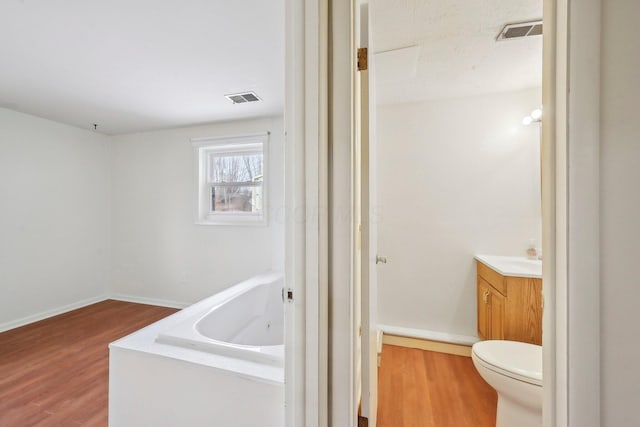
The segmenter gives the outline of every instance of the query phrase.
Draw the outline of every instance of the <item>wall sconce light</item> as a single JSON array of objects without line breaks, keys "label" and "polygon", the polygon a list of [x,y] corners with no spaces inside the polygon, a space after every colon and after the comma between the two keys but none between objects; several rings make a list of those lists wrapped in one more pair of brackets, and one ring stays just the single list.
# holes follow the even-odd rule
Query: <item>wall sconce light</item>
[{"label": "wall sconce light", "polygon": [[527,126],[533,123],[537,123],[541,122],[542,114],[542,110],[543,109],[540,108],[533,110],[530,115],[524,117],[522,121],[523,125]]}]

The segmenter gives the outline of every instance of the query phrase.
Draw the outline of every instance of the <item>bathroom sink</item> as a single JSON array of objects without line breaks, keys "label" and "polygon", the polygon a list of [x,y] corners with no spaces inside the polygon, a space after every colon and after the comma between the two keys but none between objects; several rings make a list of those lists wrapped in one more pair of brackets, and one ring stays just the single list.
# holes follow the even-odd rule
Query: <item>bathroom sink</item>
[{"label": "bathroom sink", "polygon": [[476,255],[475,258],[476,259],[504,276],[540,278],[542,277],[542,260],[531,260],[524,257],[501,256],[489,255]]}]

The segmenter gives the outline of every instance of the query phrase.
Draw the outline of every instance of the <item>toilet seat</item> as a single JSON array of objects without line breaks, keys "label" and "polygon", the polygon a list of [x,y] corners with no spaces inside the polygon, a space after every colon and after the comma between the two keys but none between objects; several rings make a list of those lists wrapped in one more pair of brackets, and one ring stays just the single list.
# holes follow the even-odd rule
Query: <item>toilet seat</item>
[{"label": "toilet seat", "polygon": [[491,340],[475,343],[472,348],[472,352],[478,363],[488,369],[511,378],[537,386],[542,386],[542,347],[537,345],[513,341],[495,340]]}]

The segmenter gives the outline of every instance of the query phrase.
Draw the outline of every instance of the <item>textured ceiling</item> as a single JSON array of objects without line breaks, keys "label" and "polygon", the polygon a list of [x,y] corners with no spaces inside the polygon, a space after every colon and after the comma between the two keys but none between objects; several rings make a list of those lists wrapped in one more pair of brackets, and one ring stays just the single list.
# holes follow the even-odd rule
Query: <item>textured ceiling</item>
[{"label": "textured ceiling", "polygon": [[[284,103],[284,0],[247,0],[239,1],[213,0],[107,0],[1,0],[0,5],[0,106],[85,128],[93,128],[93,123],[99,123],[98,131],[113,134],[259,116],[282,114]],[[265,102],[233,105],[223,95],[246,90],[255,91]]]},{"label": "textured ceiling", "polygon": [[[98,131],[112,134],[278,114],[282,114],[284,102],[284,2],[254,0],[236,1],[214,0],[109,0],[2,0],[0,4],[0,106],[87,128],[98,122]],[[473,95],[541,86],[541,37],[495,43],[495,37],[505,23],[541,18],[543,0],[371,0],[374,52],[416,46],[409,54],[387,54],[377,80],[378,101],[383,104]],[[232,106],[222,95],[246,90],[254,90],[265,102]]]},{"label": "textured ceiling", "polygon": [[[418,47],[417,61],[413,64],[397,60],[381,55],[380,60],[384,67],[376,78],[378,104],[387,104],[459,97],[515,90],[541,86],[542,74],[542,37],[531,37],[522,39],[496,42],[495,38],[506,23],[542,19],[542,0],[371,0],[372,44],[374,52],[382,52],[413,46]],[[416,68],[410,77],[404,72],[397,72],[399,68]],[[395,70],[392,74],[385,70]]]}]

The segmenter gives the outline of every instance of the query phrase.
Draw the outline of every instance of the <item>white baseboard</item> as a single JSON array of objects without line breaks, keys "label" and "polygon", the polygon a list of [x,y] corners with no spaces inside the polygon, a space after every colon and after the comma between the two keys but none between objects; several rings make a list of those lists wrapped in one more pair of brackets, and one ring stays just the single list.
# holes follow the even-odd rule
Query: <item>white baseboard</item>
[{"label": "white baseboard", "polygon": [[385,334],[383,336],[383,343],[386,345],[396,346],[442,353],[461,356],[471,357],[471,346],[458,344],[454,344],[446,342],[399,336],[395,335]]},{"label": "white baseboard", "polygon": [[171,301],[167,300],[143,297],[124,294],[117,293],[109,295],[109,299],[115,300],[134,303],[152,305],[166,307],[180,309],[187,307],[192,304],[181,302]]},{"label": "white baseboard", "polygon": [[140,297],[121,294],[104,294],[99,296],[90,298],[42,312],[0,324],[0,333],[55,316],[90,305],[110,299],[128,302],[181,309],[191,305],[187,303]]},{"label": "white baseboard", "polygon": [[24,317],[19,319],[0,324],[0,332],[2,332],[42,320],[77,309],[109,299],[107,295],[101,295],[99,296],[90,298],[73,303],[60,307]]},{"label": "white baseboard", "polygon": [[470,346],[481,340],[476,336],[470,336],[454,334],[418,329],[409,328],[378,324],[378,328],[385,334],[418,339],[454,344]]}]

